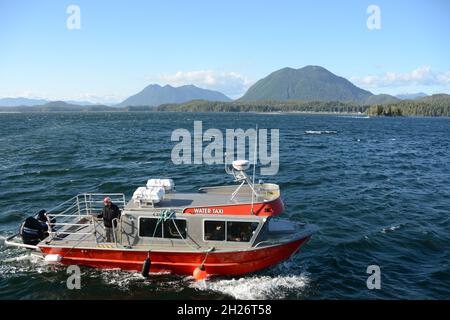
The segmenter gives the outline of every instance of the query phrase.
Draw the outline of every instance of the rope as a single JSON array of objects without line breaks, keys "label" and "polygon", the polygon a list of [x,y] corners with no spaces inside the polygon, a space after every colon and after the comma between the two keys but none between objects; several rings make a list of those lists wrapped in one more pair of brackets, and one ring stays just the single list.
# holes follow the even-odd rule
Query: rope
[{"label": "rope", "polygon": [[159,224],[159,223],[164,222],[170,219],[172,220],[172,222],[176,229],[180,237],[185,243],[187,246],[194,250],[198,252],[207,252],[207,253],[211,252],[214,248],[210,248],[206,250],[199,250],[198,247],[193,247],[183,236],[174,220],[175,220],[174,216],[175,212],[168,209],[166,209],[161,211],[161,214],[158,220],[154,230],[152,238],[150,240],[149,247],[151,244],[152,240],[153,240],[156,233],[157,228]]},{"label": "rope", "polygon": [[[160,217],[159,217],[154,229],[154,231],[152,237],[150,238],[149,247],[151,246],[152,242],[155,237],[156,231],[158,227],[158,226],[163,220],[169,210],[163,210],[161,213]],[[151,250],[149,248],[148,252],[147,257],[150,258],[150,254]]]},{"label": "rope", "polygon": [[209,251],[207,251],[204,259],[201,264],[201,267],[204,267],[204,265],[208,256],[209,253],[213,251],[214,251],[215,248],[213,247],[209,249],[207,250]]},{"label": "rope", "polygon": [[66,252],[63,256],[62,254],[61,258],[65,258],[72,250],[76,248],[76,246],[86,239],[89,235],[83,235],[79,241],[75,243],[75,245],[70,248],[68,252]]},{"label": "rope", "polygon": [[[195,250],[199,252],[207,252],[207,255],[210,251],[214,250],[214,247],[210,248],[206,250],[199,250],[198,247],[196,248],[190,245],[190,244],[182,235],[178,228],[177,224],[175,222],[173,217],[171,217],[173,223],[177,231],[180,236],[180,237],[186,244],[186,245]],[[172,214],[174,213],[173,211]]]}]

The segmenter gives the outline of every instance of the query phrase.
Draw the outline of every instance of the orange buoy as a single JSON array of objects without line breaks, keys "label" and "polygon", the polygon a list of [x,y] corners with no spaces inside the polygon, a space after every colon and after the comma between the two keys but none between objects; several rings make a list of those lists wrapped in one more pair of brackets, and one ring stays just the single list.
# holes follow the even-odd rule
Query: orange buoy
[{"label": "orange buoy", "polygon": [[207,277],[207,273],[204,266],[202,265],[194,269],[193,274],[194,279],[198,281],[203,280]]}]

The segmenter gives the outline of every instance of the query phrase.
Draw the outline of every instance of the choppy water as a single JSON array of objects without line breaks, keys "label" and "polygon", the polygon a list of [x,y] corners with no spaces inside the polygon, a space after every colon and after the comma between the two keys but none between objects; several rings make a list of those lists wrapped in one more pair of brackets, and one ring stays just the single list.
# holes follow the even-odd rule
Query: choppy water
[{"label": "choppy water", "polygon": [[[252,128],[256,123],[261,128],[280,128],[280,172],[276,177],[263,179],[280,183],[287,211],[282,216],[317,224],[321,229],[298,256],[271,269],[242,277],[225,277],[197,283],[192,278],[160,274],[145,280],[138,274],[128,272],[82,268],[82,289],[73,291],[66,289],[66,268],[42,264],[39,260],[29,258],[23,250],[5,248],[0,240],[0,298],[62,299],[67,298],[131,298],[172,299],[176,298],[211,299],[231,298],[242,299],[345,299],[372,298],[423,299],[450,298],[450,118],[367,118],[332,116],[242,114],[148,113],[88,113],[84,114],[0,114],[0,237],[13,234],[22,220],[42,208],[50,208],[80,192],[125,192],[128,197],[135,188],[152,176],[172,177],[180,190],[193,190],[204,185],[219,185],[231,181],[221,166],[174,166],[169,158],[174,143],[169,140],[173,128],[193,129],[193,120],[203,120],[203,128]],[[381,290],[367,290],[366,267],[375,264],[381,267]]]}]

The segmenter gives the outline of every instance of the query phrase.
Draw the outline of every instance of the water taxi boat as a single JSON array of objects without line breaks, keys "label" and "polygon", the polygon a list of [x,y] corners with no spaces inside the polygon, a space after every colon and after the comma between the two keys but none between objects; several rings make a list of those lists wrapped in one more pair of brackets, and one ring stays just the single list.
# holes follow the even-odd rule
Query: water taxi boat
[{"label": "water taxi boat", "polygon": [[[66,265],[80,265],[99,268],[139,271],[145,276],[152,272],[166,272],[197,277],[244,274],[267,268],[287,259],[299,251],[300,247],[308,241],[317,228],[313,225],[278,218],[284,209],[278,185],[269,183],[254,183],[245,172],[249,166],[247,160],[236,160],[225,170],[234,176],[236,183],[230,186],[205,187],[194,193],[177,192],[172,179],[150,179],[145,186],[138,188],[127,203],[124,194],[80,194],[50,210],[41,212],[39,217],[26,219],[34,223],[39,222],[38,227],[26,222],[22,224],[19,233],[6,239],[5,244],[30,249],[42,256],[47,262]],[[113,242],[106,242],[104,224],[97,218],[103,207],[103,199],[106,195],[121,209],[121,215],[113,229]]]}]

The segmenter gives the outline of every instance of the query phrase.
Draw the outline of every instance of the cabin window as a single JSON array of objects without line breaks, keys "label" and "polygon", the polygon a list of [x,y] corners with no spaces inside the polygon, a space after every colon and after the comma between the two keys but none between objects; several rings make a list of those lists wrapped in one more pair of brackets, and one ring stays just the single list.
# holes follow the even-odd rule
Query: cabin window
[{"label": "cabin window", "polygon": [[144,237],[166,238],[173,239],[185,239],[187,232],[186,224],[186,220],[182,219],[169,219],[163,222],[158,220],[160,218],[140,218],[139,232],[139,236]]},{"label": "cabin window", "polygon": [[170,219],[166,221],[163,223],[164,238],[177,239],[185,239],[186,237],[186,220],[178,219]]},{"label": "cabin window", "polygon": [[140,218],[139,232],[139,236],[142,237],[152,237],[161,238],[162,236],[162,224],[160,221],[158,224],[158,219],[152,218]]},{"label": "cabin window", "polygon": [[258,222],[251,222],[229,221],[204,221],[204,240],[207,241],[225,241],[225,240],[233,242],[248,242],[253,238],[254,233],[258,226]]},{"label": "cabin window", "polygon": [[238,222],[230,221],[228,222],[227,223],[227,241],[240,242],[249,242],[253,236],[254,232],[257,228],[259,223],[255,222]]},{"label": "cabin window", "polygon": [[204,224],[204,239],[210,241],[224,241],[225,239],[225,222],[223,221],[205,221]]}]

